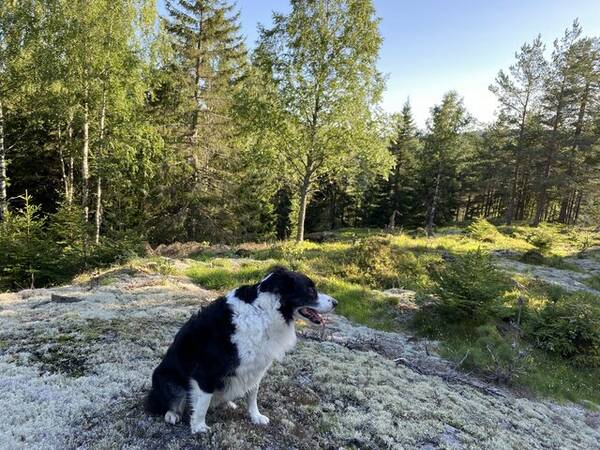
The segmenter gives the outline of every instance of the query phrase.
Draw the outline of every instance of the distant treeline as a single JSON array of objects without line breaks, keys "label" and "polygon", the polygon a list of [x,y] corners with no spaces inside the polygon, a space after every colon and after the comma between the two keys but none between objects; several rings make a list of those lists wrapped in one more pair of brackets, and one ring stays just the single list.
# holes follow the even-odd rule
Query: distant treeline
[{"label": "distant treeline", "polygon": [[[483,216],[501,222],[523,221],[598,222],[600,215],[600,39],[584,36],[576,21],[547,53],[540,36],[516,52],[514,65],[498,74],[491,87],[502,107],[495,123],[483,126],[470,116],[457,92],[450,91],[432,109],[426,130],[416,129],[408,102],[397,115],[386,115],[378,108],[385,81],[376,64],[382,40],[373,3],[367,0],[293,1],[290,14],[274,14],[271,28],[261,28],[254,51],[247,50],[240,32],[239,17],[232,2],[222,0],[166,1],[167,17],[158,17],[153,0],[5,0],[0,11],[0,221],[0,244],[24,236],[20,227],[42,218],[47,236],[61,237],[63,248],[80,248],[83,255],[92,255],[105,243],[136,237],[154,244],[188,240],[222,242],[292,237],[303,240],[305,227],[310,231],[348,226],[423,227],[432,232],[436,226]],[[29,202],[27,216],[21,212],[26,194]]]}]

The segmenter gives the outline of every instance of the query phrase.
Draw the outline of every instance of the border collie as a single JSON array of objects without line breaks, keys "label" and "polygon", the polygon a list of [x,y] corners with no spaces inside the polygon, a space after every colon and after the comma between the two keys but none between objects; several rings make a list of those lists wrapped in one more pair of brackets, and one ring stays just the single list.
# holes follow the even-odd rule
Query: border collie
[{"label": "border collie", "polygon": [[191,408],[190,424],[192,433],[207,432],[209,428],[204,420],[209,406],[225,404],[235,408],[232,400],[247,395],[249,417],[253,423],[267,425],[270,419],[260,413],[257,404],[257,394],[261,380],[274,360],[281,360],[286,352],[294,347],[296,340],[294,319],[304,318],[315,324],[324,323],[320,313],[328,313],[337,305],[337,301],[329,296],[318,292],[313,281],[303,274],[276,267],[260,282],[253,285],[244,285],[215,300],[196,314],[179,330],[162,361],[154,371],[152,377],[152,386],[147,398],[147,408],[152,413],[164,415],[166,423],[174,424],[180,421],[187,403]]}]

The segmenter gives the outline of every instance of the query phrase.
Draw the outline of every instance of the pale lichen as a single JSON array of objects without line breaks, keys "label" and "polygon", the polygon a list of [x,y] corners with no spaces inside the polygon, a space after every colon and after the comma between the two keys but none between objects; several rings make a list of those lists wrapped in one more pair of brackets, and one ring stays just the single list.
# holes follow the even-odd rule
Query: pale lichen
[{"label": "pale lichen", "polygon": [[[423,344],[410,341],[406,335],[382,332],[356,326],[336,316],[330,324],[329,341],[301,339],[296,349],[269,372],[261,388],[259,404],[272,423],[266,427],[253,426],[244,415],[244,408],[213,410],[207,418],[213,429],[207,436],[192,436],[185,421],[177,426],[166,425],[161,418],[149,416],[143,411],[143,398],[150,381],[150,375],[181,323],[214,295],[180,278],[149,274],[114,273],[110,283],[98,283],[90,290],[86,285],[0,294],[0,448],[56,449],[81,448],[234,448],[392,448],[396,449],[474,448],[595,448],[600,438],[597,422],[582,408],[520,398],[507,391],[502,396],[490,395],[474,387],[415,372],[408,367],[396,365],[391,358],[397,356],[442,368],[445,361],[427,353]],[[52,292],[77,297],[83,300],[69,305],[50,302]]]}]

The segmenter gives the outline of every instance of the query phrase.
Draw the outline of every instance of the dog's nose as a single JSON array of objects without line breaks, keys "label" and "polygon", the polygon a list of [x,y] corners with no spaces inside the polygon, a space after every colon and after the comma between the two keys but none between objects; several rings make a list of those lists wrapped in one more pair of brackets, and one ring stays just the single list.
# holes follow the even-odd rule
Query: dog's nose
[{"label": "dog's nose", "polygon": [[331,299],[333,307],[334,308],[338,305],[338,301],[335,299],[333,298]]}]

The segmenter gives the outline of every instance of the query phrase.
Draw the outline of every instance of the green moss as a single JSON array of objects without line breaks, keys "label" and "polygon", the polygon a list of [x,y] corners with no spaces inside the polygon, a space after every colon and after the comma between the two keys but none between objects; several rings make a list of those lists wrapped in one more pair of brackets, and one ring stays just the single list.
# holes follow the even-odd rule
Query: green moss
[{"label": "green moss", "polygon": [[585,284],[589,287],[596,290],[600,291],[600,275],[594,275],[584,279],[583,282]]},{"label": "green moss", "polygon": [[233,264],[227,260],[217,259],[209,263],[198,262],[193,265],[184,273],[195,282],[208,289],[219,290],[226,290],[244,284],[253,283],[262,278],[268,269],[274,263],[266,261]]},{"label": "green moss", "polygon": [[[433,238],[413,236],[399,232],[390,234],[370,229],[348,229],[329,234],[318,242],[279,242],[271,244],[247,244],[239,249],[206,249],[186,271],[186,275],[205,288],[223,290],[259,280],[271,266],[278,264],[302,271],[314,278],[320,289],[336,297],[340,302],[337,312],[358,323],[382,330],[397,330],[401,325],[398,300],[381,293],[392,286],[417,290],[417,300],[422,306],[415,322],[420,332],[443,341],[444,354],[450,358],[460,360],[470,349],[472,356],[465,362],[483,373],[490,373],[490,355],[485,346],[490,340],[501,339],[506,345],[496,342],[500,357],[512,365],[509,338],[504,329],[499,335],[478,335],[474,330],[489,320],[503,322],[515,321],[521,313],[521,321],[528,321],[544,306],[569,294],[559,287],[515,274],[510,276],[522,286],[522,291],[490,266],[491,262],[481,263],[473,254],[501,250],[540,255],[537,260],[527,262],[563,269],[580,270],[566,260],[566,256],[579,254],[578,237],[584,230],[544,225],[538,229],[518,224],[511,227],[498,227],[478,221],[467,234],[457,233],[440,234]],[[570,376],[572,381],[565,380],[563,390],[557,393],[557,398],[588,398],[590,376],[576,377],[579,369],[562,367],[561,372],[544,373],[545,359],[553,356],[535,349],[532,342],[525,342],[531,350],[526,375],[520,374],[513,381],[537,393],[552,396],[552,391],[543,387],[561,382],[551,377]],[[431,309],[431,292],[436,292],[438,298],[447,297],[448,290],[454,290],[456,299],[470,298],[477,303],[491,291],[483,313],[476,322],[472,315],[451,321]],[[435,277],[433,268],[456,260],[470,262],[463,272],[458,271],[452,281],[440,290],[440,280],[449,281],[448,277]],[[545,241],[543,253],[533,245]],[[524,291],[526,299],[525,307],[518,305]],[[241,253],[247,258],[238,258]]]}]

